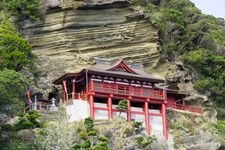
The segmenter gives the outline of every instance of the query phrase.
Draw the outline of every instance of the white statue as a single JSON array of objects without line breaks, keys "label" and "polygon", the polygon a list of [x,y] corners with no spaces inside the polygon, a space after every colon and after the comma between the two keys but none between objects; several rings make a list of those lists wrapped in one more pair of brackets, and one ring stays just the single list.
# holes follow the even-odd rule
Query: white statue
[{"label": "white statue", "polygon": [[52,103],[50,106],[50,111],[57,111],[58,109],[58,108],[55,104],[56,99],[54,98],[51,99]]}]

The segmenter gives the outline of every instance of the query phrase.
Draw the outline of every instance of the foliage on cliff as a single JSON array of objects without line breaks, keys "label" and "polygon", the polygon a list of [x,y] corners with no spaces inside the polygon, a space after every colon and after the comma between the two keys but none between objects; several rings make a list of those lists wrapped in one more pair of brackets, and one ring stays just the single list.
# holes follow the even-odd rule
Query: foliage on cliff
[{"label": "foliage on cliff", "polygon": [[[147,0],[132,0],[133,4],[135,4],[137,8],[144,11],[148,16],[151,22],[157,26],[160,30],[160,38],[161,46],[163,53],[164,57],[171,61],[182,60],[186,64],[190,66],[195,69],[197,73],[195,78],[193,82],[196,89],[203,94],[208,95],[210,99],[215,102],[218,113],[218,117],[221,121],[218,122],[215,126],[214,131],[220,131],[216,134],[224,138],[225,124],[224,126],[225,112],[224,108],[225,106],[225,88],[224,90],[225,80],[225,25],[224,27],[225,21],[222,19],[218,19],[212,16],[203,15],[200,10],[195,7],[193,3],[188,0],[169,0],[161,1],[160,5],[155,5],[151,3]],[[223,140],[219,142],[225,144]]]},{"label": "foliage on cliff", "polygon": [[[157,6],[151,3],[147,0],[132,0],[132,2],[146,13],[147,13],[152,23],[159,27],[160,31],[160,35],[162,51],[166,58],[172,61],[178,60],[182,60],[196,69],[198,73],[195,83],[196,89],[203,93],[210,93],[210,98],[214,100],[217,105],[218,111],[225,106],[225,92],[224,88],[225,80],[225,43],[224,45],[225,37],[225,33],[224,20],[218,20],[212,16],[208,16],[203,14],[189,0],[171,0],[161,1],[160,5]],[[219,115],[220,119],[225,118],[225,114],[220,111]]]},{"label": "foliage on cliff", "polygon": [[34,130],[43,126],[43,125],[44,124],[37,119],[41,116],[40,115],[37,111],[32,110],[27,113],[20,113],[20,117],[19,118],[17,117],[14,118],[14,121],[11,121],[11,124],[3,124],[0,126],[0,130],[1,136],[4,132],[5,136],[1,137],[0,138],[0,149],[3,150],[26,150],[28,149],[33,150],[38,149],[38,146],[35,144],[34,139],[35,139],[34,134]]},{"label": "foliage on cliff", "polygon": [[34,21],[35,21],[40,17],[39,4],[39,0],[3,0],[0,5],[0,11],[3,10],[1,11],[7,12],[10,16],[14,16],[15,17],[17,21],[29,20],[33,22]]},{"label": "foliage on cliff", "polygon": [[36,5],[34,10],[33,6],[37,4],[30,4],[35,1],[17,0],[3,0],[0,5],[0,105],[1,103],[0,109],[1,113],[9,115],[14,115],[19,112],[23,111],[24,106],[26,99],[26,87],[28,83],[27,79],[22,75],[18,72],[22,70],[20,69],[28,68],[31,72],[35,73],[36,69],[34,63],[34,56],[31,52],[32,47],[30,45],[27,40],[22,37],[18,32],[13,22],[11,22],[12,18],[11,15],[15,16],[17,20],[24,19],[28,19],[33,20],[32,14],[36,13],[35,9],[40,9]]},{"label": "foliage on cliff", "polygon": [[31,65],[33,65],[32,58],[34,58],[34,57],[31,52],[31,47],[26,39],[22,38],[18,32],[16,30],[13,24],[6,18],[5,18],[1,21],[0,19],[0,56],[1,60],[0,61],[0,69],[6,68],[11,69],[17,71],[21,70],[24,66],[34,67]]},{"label": "foliage on cliff", "polygon": [[[134,122],[131,123],[126,121],[125,119],[119,118],[115,118],[113,121],[101,120],[93,122],[90,118],[86,118],[85,121],[82,121],[70,123],[63,117],[56,121],[48,122],[44,128],[37,130],[36,135],[36,142],[40,149],[55,150],[64,150],[68,149],[75,150],[81,149],[84,150],[101,150],[118,149],[122,150],[123,149],[150,149],[151,143],[157,140],[154,136],[147,136],[141,132],[135,132],[136,127],[134,126]],[[159,145],[163,147],[165,145]]]},{"label": "foliage on cliff", "polygon": [[13,115],[19,112],[22,112],[26,98],[26,81],[24,77],[18,73],[12,70],[5,69],[1,71],[0,72],[0,113],[4,113],[6,114]]}]

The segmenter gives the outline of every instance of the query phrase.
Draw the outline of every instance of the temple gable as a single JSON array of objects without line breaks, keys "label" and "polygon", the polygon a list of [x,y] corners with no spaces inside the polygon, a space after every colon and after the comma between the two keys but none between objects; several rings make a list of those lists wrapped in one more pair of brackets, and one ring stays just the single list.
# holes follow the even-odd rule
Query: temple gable
[{"label": "temple gable", "polygon": [[128,66],[127,66],[123,60],[121,60],[119,61],[110,68],[106,70],[109,71],[113,71],[126,72],[132,74],[138,74]]}]

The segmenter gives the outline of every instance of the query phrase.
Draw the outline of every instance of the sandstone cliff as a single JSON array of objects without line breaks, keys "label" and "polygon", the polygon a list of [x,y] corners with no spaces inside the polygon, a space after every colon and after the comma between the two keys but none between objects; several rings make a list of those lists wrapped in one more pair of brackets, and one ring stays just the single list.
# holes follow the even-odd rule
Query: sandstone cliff
[{"label": "sandstone cliff", "polygon": [[151,24],[149,20],[145,18],[144,14],[133,10],[127,1],[111,0],[109,1],[95,1],[79,2],[69,1],[63,3],[48,1],[52,3],[45,3],[48,7],[43,20],[35,24],[26,23],[22,31],[24,36],[28,38],[33,47],[33,51],[38,57],[40,61],[40,65],[39,68],[42,73],[41,76],[40,85],[50,86],[51,81],[65,72],[70,72],[77,71],[93,63],[93,58],[98,57],[110,60],[115,60],[119,58],[124,58],[126,61],[134,63],[143,63],[146,70],[149,70],[158,62],[160,54],[158,31],[156,27]]},{"label": "sandstone cliff", "polygon": [[[42,20],[37,23],[33,24],[26,22],[22,30],[23,35],[26,36],[33,47],[33,52],[37,55],[40,62],[38,67],[41,73],[39,83],[40,90],[47,95],[51,90],[52,86],[51,82],[64,73],[78,71],[94,63],[94,58],[98,57],[110,60],[114,60],[122,58],[131,63],[143,63],[145,70],[154,76],[161,78],[167,79],[167,88],[179,90],[185,93],[191,93],[193,94],[185,99],[191,103],[195,102],[197,106],[202,105],[209,107],[212,105],[208,100],[206,96],[199,96],[197,92],[193,89],[192,79],[194,75],[193,71],[180,63],[176,63],[172,64],[168,63],[161,58],[158,32],[159,31],[145,16],[142,12],[137,11],[125,0],[88,0],[84,1],[66,0],[62,1],[56,0],[42,0],[44,16]],[[198,142],[191,145],[185,145],[186,141],[182,143],[179,141],[175,145],[191,149],[193,146],[197,146],[206,139],[202,138]],[[200,131],[192,133],[191,138],[197,136],[204,137]],[[178,141],[181,139],[180,132],[174,133],[170,131]],[[210,134],[210,140],[205,142],[217,147],[217,143],[215,144]],[[216,114],[213,110],[208,111],[212,118],[215,118]],[[187,140],[190,135],[189,131],[185,132]],[[181,136],[183,133],[183,129],[181,129]],[[180,126],[174,126],[180,129]],[[179,137],[175,135],[179,133]],[[172,122],[177,122],[173,120]],[[192,126],[192,124],[187,125]]]}]

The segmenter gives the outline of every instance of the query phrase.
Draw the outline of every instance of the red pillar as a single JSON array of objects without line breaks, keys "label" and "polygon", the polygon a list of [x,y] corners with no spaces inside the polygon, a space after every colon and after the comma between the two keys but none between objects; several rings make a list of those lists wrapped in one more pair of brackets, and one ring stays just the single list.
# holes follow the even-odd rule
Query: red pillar
[{"label": "red pillar", "polygon": [[64,101],[67,101],[68,100],[68,96],[67,93],[68,95],[67,90],[66,82],[67,81],[63,80],[63,86],[64,94],[63,92],[64,96]]},{"label": "red pillar", "polygon": [[128,102],[127,105],[128,105],[127,112],[127,121],[130,122],[131,120],[131,112],[130,99],[126,102]]},{"label": "red pillar", "polygon": [[76,79],[72,80],[72,99],[73,99],[77,98],[75,96],[75,84],[76,80],[74,80]]},{"label": "red pillar", "polygon": [[148,101],[145,101],[144,107],[145,115],[145,122],[146,128],[146,132],[149,136],[150,133],[150,129],[149,120],[149,115],[148,108],[149,110],[148,105]]},{"label": "red pillar", "polygon": [[94,99],[93,95],[90,95],[89,103],[90,107],[90,118],[93,119],[94,119]]},{"label": "red pillar", "polygon": [[166,118],[166,107],[164,103],[162,105],[162,116],[163,130],[163,134],[166,139],[168,139],[167,125]]},{"label": "red pillar", "polygon": [[163,121],[162,119],[163,123],[163,134],[167,140],[168,138],[167,124],[166,115],[166,106],[168,102],[167,97],[167,92],[164,88],[163,92],[164,98],[164,103],[162,105],[162,117]]},{"label": "red pillar", "polygon": [[112,99],[110,95],[108,98],[108,117],[111,121],[112,117]]}]

